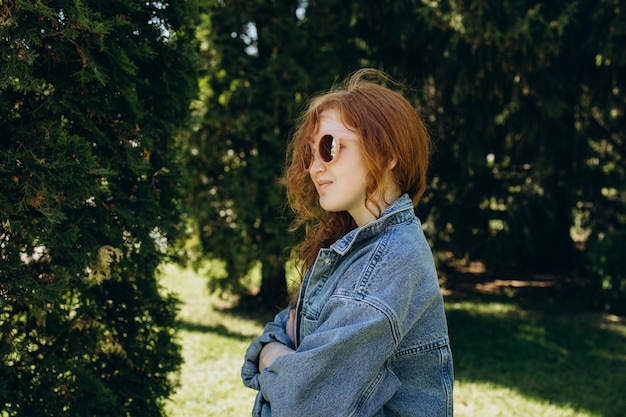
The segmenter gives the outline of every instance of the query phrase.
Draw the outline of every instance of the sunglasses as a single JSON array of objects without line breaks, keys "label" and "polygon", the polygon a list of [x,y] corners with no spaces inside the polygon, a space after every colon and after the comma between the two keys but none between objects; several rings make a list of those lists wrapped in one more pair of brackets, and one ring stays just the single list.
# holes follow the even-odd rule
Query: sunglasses
[{"label": "sunglasses", "polygon": [[[325,134],[316,143],[307,148],[304,157],[304,161],[306,169],[309,169],[313,162],[314,156],[315,153],[323,164],[329,164],[337,160],[339,156],[340,147],[340,138],[336,138],[329,134]],[[355,140],[353,139],[344,139],[347,140]]]}]

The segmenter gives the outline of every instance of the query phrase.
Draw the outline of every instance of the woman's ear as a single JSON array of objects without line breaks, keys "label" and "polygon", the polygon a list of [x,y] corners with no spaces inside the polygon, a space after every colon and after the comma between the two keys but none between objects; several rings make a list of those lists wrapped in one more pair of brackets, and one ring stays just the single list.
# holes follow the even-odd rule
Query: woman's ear
[{"label": "woman's ear", "polygon": [[397,163],[397,158],[395,157],[390,161],[389,162],[386,168],[386,169],[391,170],[393,170],[395,167]]}]

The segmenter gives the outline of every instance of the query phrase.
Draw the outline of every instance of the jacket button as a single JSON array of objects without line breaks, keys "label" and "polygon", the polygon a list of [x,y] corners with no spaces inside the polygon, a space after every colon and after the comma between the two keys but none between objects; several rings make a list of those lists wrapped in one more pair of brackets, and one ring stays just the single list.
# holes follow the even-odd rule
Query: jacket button
[{"label": "jacket button", "polygon": [[325,264],[328,265],[332,262],[331,261],[330,258],[325,258],[324,261]]}]

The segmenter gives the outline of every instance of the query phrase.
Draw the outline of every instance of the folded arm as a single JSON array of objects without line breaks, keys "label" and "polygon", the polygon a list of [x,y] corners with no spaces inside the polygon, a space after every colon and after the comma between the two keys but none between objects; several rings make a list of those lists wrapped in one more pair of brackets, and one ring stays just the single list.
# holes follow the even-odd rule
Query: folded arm
[{"label": "folded arm", "polygon": [[392,326],[388,316],[376,307],[356,300],[340,298],[331,298],[325,309],[325,316],[319,318],[320,327],[314,332],[306,336],[294,354],[288,354],[284,347],[266,345],[269,352],[277,353],[273,359],[258,375],[257,381],[263,401],[271,408],[271,417],[290,416],[353,415],[358,416],[373,415],[395,392],[399,383],[384,365],[395,346]]},{"label": "folded arm", "polygon": [[[294,348],[294,344],[290,336],[287,332],[287,324],[289,320],[290,310],[286,309],[276,315],[273,322],[267,323],[262,335],[254,340],[247,349],[245,356],[241,374],[245,386],[256,390],[260,390],[258,379],[261,372],[280,355],[273,351],[277,347],[272,347],[265,350],[265,346],[276,346],[273,344],[281,345],[292,352]],[[287,350],[281,352],[287,353]]]}]

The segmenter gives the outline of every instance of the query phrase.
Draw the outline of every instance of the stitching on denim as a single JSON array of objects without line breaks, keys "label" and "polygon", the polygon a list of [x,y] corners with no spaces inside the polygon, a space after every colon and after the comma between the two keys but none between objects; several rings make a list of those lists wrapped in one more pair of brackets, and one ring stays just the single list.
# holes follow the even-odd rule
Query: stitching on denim
[{"label": "stitching on denim", "polygon": [[414,207],[408,203],[400,203],[387,214],[371,223],[361,228],[355,229],[336,242],[331,245],[331,249],[341,255],[347,253],[355,242],[380,233],[387,228],[393,226],[411,221],[416,217]]},{"label": "stitching on denim", "polygon": [[395,352],[391,359],[392,361],[407,356],[416,354],[420,354],[443,348],[447,348],[450,344],[448,336],[444,338],[441,338],[425,344],[413,346]]},{"label": "stitching on denim", "polygon": [[401,339],[401,335],[396,315],[393,309],[387,304],[382,302],[376,298],[367,296],[366,294],[360,293],[356,293],[343,289],[339,289],[330,298],[342,298],[349,299],[360,302],[369,306],[382,313],[386,317],[391,329],[391,331],[395,344],[399,343]]},{"label": "stitching on denim", "polygon": [[363,409],[371,397],[377,390],[377,389],[381,384],[384,380],[386,368],[383,368],[383,371],[379,372],[376,376],[366,388],[363,393],[360,397],[355,406],[354,411],[349,415],[352,416],[360,415]]},{"label": "stitching on denim", "polygon": [[440,365],[441,375],[446,395],[446,410],[448,416],[453,416],[453,374],[447,375],[448,369],[452,369],[451,364],[452,356],[448,348],[444,350],[444,346],[439,349],[440,357]]},{"label": "stitching on denim", "polygon": [[358,293],[362,293],[366,295],[371,277],[374,273],[377,266],[383,257],[387,249],[391,234],[386,232],[383,232],[370,258],[366,264],[366,268],[362,275],[358,281],[355,291]]}]

